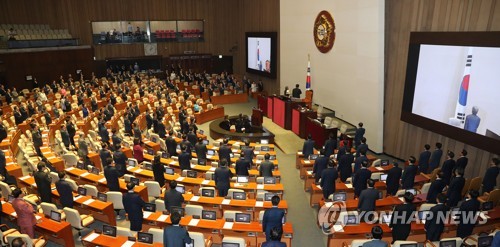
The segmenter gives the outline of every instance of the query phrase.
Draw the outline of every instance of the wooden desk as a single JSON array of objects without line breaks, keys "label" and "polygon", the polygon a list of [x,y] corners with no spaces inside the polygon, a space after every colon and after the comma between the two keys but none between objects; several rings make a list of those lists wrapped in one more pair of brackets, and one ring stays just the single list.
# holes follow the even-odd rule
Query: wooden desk
[{"label": "wooden desk", "polygon": [[203,111],[198,113],[194,113],[195,119],[196,117],[196,123],[198,124],[202,124],[219,118],[223,118],[225,114],[224,111],[224,107],[220,106],[213,106],[215,107],[211,110],[208,110],[204,109]]},{"label": "wooden desk", "polygon": [[232,94],[216,96],[211,96],[210,99],[211,103],[215,105],[229,104],[238,103],[244,103],[248,102],[248,95],[245,93],[241,94]]},{"label": "wooden desk", "polygon": [[[95,233],[94,231],[82,238],[82,239],[84,246],[93,247],[101,246],[104,247],[108,247],[121,246],[128,242],[128,237],[124,236],[118,236],[114,237],[108,236],[101,234]],[[145,244],[143,243],[135,242],[130,246],[137,247],[163,247],[162,243]]]}]

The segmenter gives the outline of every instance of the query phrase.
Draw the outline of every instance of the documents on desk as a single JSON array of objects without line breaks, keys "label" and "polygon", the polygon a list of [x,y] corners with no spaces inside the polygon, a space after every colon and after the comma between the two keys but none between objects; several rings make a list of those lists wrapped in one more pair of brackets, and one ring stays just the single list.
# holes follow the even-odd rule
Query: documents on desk
[{"label": "documents on desk", "polygon": [[176,181],[180,182],[184,180],[184,177],[179,177],[175,179]]},{"label": "documents on desk", "polygon": [[263,207],[264,206],[264,202],[262,201],[256,201],[255,206],[256,207]]},{"label": "documents on desk", "polygon": [[198,196],[194,196],[189,200],[194,202],[198,201],[200,197]]},{"label": "documents on desk", "polygon": [[385,169],[381,167],[376,167],[374,168],[380,171],[383,171]]},{"label": "documents on desk", "polygon": [[189,223],[187,224],[190,226],[197,226],[200,220],[198,219],[191,219]]},{"label": "documents on desk", "polygon": [[100,183],[102,183],[106,182],[106,178],[102,178],[97,181]]},{"label": "documents on desk", "polygon": [[94,199],[89,199],[84,202],[83,203],[84,205],[88,205],[95,201]]},{"label": "documents on desk", "polygon": [[222,199],[224,200],[220,203],[223,205],[229,205],[231,201],[230,199]]},{"label": "documents on desk", "polygon": [[210,183],[210,180],[203,180],[201,183],[201,184],[206,185]]},{"label": "documents on desk", "polygon": [[85,177],[91,173],[88,172],[86,172],[82,174],[81,173],[80,177]]},{"label": "documents on desk", "polygon": [[152,213],[153,212],[143,212],[143,218],[147,219]]},{"label": "documents on desk", "polygon": [[264,189],[264,185],[262,184],[258,184],[257,187],[258,190],[263,190]]},{"label": "documents on desk", "polygon": [[127,240],[122,246],[123,247],[131,247],[136,244],[136,242]]},{"label": "documents on desk", "polygon": [[94,233],[91,234],[84,238],[84,241],[91,242],[96,239],[96,238],[100,236],[100,234],[98,234],[94,232]]},{"label": "documents on desk", "polygon": [[350,189],[354,188],[353,187],[353,185],[351,184],[345,184],[346,187]]},{"label": "documents on desk", "polygon": [[165,215],[163,214],[157,218],[157,221],[164,222],[168,219],[169,215]]},{"label": "documents on desk", "polygon": [[234,222],[225,222],[223,228],[224,229],[232,229],[234,224]]}]

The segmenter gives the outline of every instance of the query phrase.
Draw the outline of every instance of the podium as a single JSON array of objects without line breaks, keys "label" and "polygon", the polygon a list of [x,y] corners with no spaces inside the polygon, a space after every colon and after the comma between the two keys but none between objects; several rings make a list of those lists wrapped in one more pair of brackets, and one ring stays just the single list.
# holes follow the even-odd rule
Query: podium
[{"label": "podium", "polygon": [[315,119],[317,116],[317,112],[314,111],[303,107],[297,107],[292,110],[292,131],[297,135],[302,138],[306,138],[307,136],[306,122],[307,122],[309,117],[310,118]]},{"label": "podium", "polygon": [[251,121],[253,126],[261,127],[263,122],[263,111],[260,109],[255,109],[255,107],[252,111]]},{"label": "podium", "polygon": [[257,99],[257,101],[258,109],[262,110],[263,115],[269,117],[268,112],[268,106],[267,108],[268,102],[268,97],[261,94],[260,94]]},{"label": "podium", "polygon": [[290,98],[284,96],[274,97],[273,104],[273,120],[276,124],[285,129],[290,130],[292,129],[292,109],[296,108],[296,107],[305,105],[305,103],[300,100],[298,101],[291,100]]},{"label": "podium", "polygon": [[322,123],[317,120],[313,118],[308,117],[306,123],[307,134],[311,134],[312,138],[315,142],[315,148],[319,149],[323,147],[325,142],[329,137],[332,132],[334,136],[337,136],[337,128],[326,128]]}]

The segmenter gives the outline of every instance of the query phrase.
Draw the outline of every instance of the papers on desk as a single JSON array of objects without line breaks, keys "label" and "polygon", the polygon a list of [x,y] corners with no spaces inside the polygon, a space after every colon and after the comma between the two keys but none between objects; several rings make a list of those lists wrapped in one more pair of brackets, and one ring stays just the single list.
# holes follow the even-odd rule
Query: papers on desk
[{"label": "papers on desk", "polygon": [[135,167],[132,166],[127,166],[127,170],[130,171]]},{"label": "papers on desk", "polygon": [[322,189],[320,185],[316,185],[316,186],[318,189]]},{"label": "papers on desk", "polygon": [[203,180],[201,184],[204,185],[205,185],[209,184],[210,180]]},{"label": "papers on desk", "polygon": [[139,173],[143,171],[144,170],[140,168],[136,170],[135,173]]},{"label": "papers on desk", "polygon": [[70,167],[65,170],[67,171],[71,171],[75,169],[74,167]]},{"label": "papers on desk", "polygon": [[264,203],[263,201],[256,201],[255,206],[256,207],[263,207]]},{"label": "papers on desk", "polygon": [[99,236],[100,236],[100,234],[94,233],[91,234],[84,238],[84,240],[88,242],[92,242],[94,240]]},{"label": "papers on desk", "polygon": [[304,160],[304,163],[307,164],[311,164],[311,161],[309,160]]},{"label": "papers on desk", "polygon": [[169,164],[171,165],[175,165],[177,162],[174,160],[172,160],[172,162],[171,160]]},{"label": "papers on desk", "polygon": [[198,201],[200,197],[198,196],[194,196],[189,200],[194,202]]},{"label": "papers on desk", "polygon": [[84,205],[88,205],[95,201],[94,199],[89,199],[84,202],[83,203]]},{"label": "papers on desk", "polygon": [[212,159],[213,156],[211,155],[206,155],[207,159]]},{"label": "papers on desk", "polygon": [[229,205],[231,201],[230,199],[222,199],[224,200],[220,203],[224,205]]},{"label": "papers on desk", "polygon": [[262,184],[258,184],[257,187],[258,190],[263,190],[264,189],[264,185]]},{"label": "papers on desk", "polygon": [[74,196],[73,200],[76,201],[83,197],[84,196],[79,195],[75,197]]},{"label": "papers on desk", "polygon": [[234,224],[234,222],[225,222],[223,228],[224,229],[232,229]]},{"label": "papers on desk", "polygon": [[300,151],[297,152],[298,155],[302,155],[303,153]]},{"label": "papers on desk", "polygon": [[38,215],[35,215],[35,217],[37,221],[41,219],[42,217]]},{"label": "papers on desk", "polygon": [[10,214],[10,215],[17,218],[17,213],[15,211]]},{"label": "papers on desk", "polygon": [[184,180],[184,177],[180,177],[176,178],[176,181],[180,182]]},{"label": "papers on desk", "polygon": [[31,176],[28,175],[26,176],[20,177],[19,179],[24,181],[25,180],[29,178]]},{"label": "papers on desk", "polygon": [[146,219],[153,213],[151,212],[143,212],[143,218]]},{"label": "papers on desk", "polygon": [[198,219],[191,219],[189,223],[187,224],[190,226],[197,226],[197,225],[200,220]]},{"label": "papers on desk", "polygon": [[385,169],[382,167],[375,167],[375,169],[377,169],[378,171],[382,171]]},{"label": "papers on desk", "polygon": [[98,180],[99,183],[103,183],[106,182],[106,178],[105,177]]},{"label": "papers on desk", "polygon": [[91,173],[88,172],[86,172],[82,174],[81,173],[80,177],[85,177]]},{"label": "papers on desk", "polygon": [[239,151],[237,149],[233,149],[231,150],[233,153],[237,153]]},{"label": "papers on desk", "polygon": [[256,164],[261,164],[262,162],[262,160],[256,160]]},{"label": "papers on desk", "polygon": [[164,222],[168,219],[169,215],[163,215],[163,214],[157,218],[157,221],[162,222]]},{"label": "papers on desk", "polygon": [[307,172],[308,175],[312,175],[313,173],[313,171],[309,170]]},{"label": "papers on desk", "polygon": [[208,170],[211,171],[215,171],[217,169],[214,167],[212,167]]},{"label": "papers on desk", "polygon": [[341,225],[337,225],[337,224],[333,226],[333,230],[336,232],[343,232],[343,226]]},{"label": "papers on desk", "polygon": [[346,187],[350,189],[354,188],[353,187],[353,185],[351,184],[345,184]]},{"label": "papers on desk", "polygon": [[258,155],[259,153],[260,155],[260,151],[254,151],[254,154]]},{"label": "papers on desk", "polygon": [[137,243],[135,241],[131,241],[127,240],[122,246],[123,247],[131,247],[135,244]]}]

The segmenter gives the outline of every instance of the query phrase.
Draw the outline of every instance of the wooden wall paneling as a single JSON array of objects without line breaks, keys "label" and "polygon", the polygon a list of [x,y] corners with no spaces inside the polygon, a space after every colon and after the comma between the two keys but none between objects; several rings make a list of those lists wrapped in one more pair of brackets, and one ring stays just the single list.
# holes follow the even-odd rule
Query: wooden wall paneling
[{"label": "wooden wall paneling", "polygon": [[497,0],[443,0],[439,1],[421,0],[388,0],[386,10],[387,29],[386,34],[386,68],[385,103],[384,126],[384,152],[405,159],[411,155],[417,156],[422,151],[424,144],[428,143],[433,147],[436,142],[442,142],[444,151],[449,150],[455,152],[457,158],[464,147],[468,152],[469,164],[466,170],[466,177],[482,176],[489,165],[490,159],[496,155],[452,139],[412,125],[404,122],[400,121],[401,106],[405,81],[406,65],[410,32],[415,31],[500,31],[500,5]]}]

